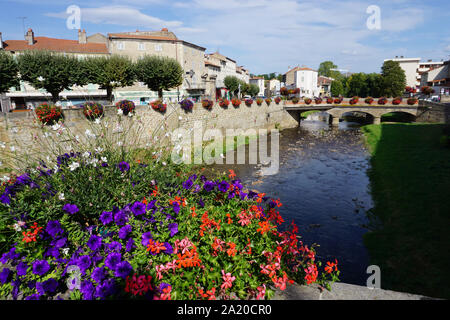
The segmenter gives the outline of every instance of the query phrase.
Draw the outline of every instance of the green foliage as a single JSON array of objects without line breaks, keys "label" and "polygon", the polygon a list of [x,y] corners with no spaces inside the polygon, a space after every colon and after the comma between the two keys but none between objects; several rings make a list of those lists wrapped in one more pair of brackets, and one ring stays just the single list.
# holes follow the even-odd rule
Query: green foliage
[{"label": "green foliage", "polygon": [[250,84],[249,87],[248,94],[253,97],[256,96],[259,92],[259,86],[255,84]]},{"label": "green foliage", "polygon": [[363,97],[367,95],[368,90],[366,80],[367,82],[367,76],[363,73],[355,73],[350,76],[346,84],[347,89],[346,91],[346,95],[349,96],[361,96]]},{"label": "green foliage", "polygon": [[333,97],[337,97],[344,94],[344,87],[341,81],[339,80],[334,80],[331,84],[331,94]]},{"label": "green foliage", "polygon": [[0,51],[0,94],[7,92],[12,87],[19,85],[18,72],[19,72],[17,64],[14,60],[12,56],[7,53],[3,51]]},{"label": "green foliage", "polygon": [[366,74],[366,85],[367,91],[366,96],[379,97],[382,95],[382,78],[381,74],[373,73],[369,73],[371,74]]},{"label": "green foliage", "polygon": [[107,97],[108,101],[112,101],[112,92],[114,88],[129,86],[133,84],[135,80],[135,74],[133,64],[129,58],[123,56],[113,55],[109,57],[91,57],[87,58],[81,62],[87,83],[91,83],[99,85],[100,89],[105,89],[107,92]]},{"label": "green foliage", "polygon": [[239,89],[239,85],[240,81],[236,76],[226,76],[224,79],[224,84],[227,89],[234,95],[236,95]]},{"label": "green foliage", "polygon": [[401,96],[404,92],[406,84],[406,78],[404,70],[402,69],[397,61],[388,60],[383,63],[381,77],[382,75],[382,95],[389,97]]},{"label": "green foliage", "polygon": [[42,51],[27,51],[17,57],[18,65],[22,80],[29,82],[35,89],[44,89],[52,95],[52,99],[55,104],[58,100],[60,91],[69,90],[73,85],[80,84],[85,84],[86,82],[79,60],[73,56],[66,55]]},{"label": "green foliage", "polygon": [[155,56],[144,56],[138,60],[135,66],[135,71],[137,80],[146,84],[150,90],[158,92],[159,99],[162,99],[163,95],[163,90],[169,90],[181,85],[183,80],[183,70],[180,64],[174,58]]}]

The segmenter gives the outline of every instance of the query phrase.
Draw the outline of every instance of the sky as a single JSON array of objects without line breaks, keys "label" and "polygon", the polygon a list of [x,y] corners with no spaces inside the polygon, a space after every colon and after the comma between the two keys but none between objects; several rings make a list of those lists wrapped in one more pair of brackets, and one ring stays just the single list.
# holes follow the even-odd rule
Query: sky
[{"label": "sky", "polygon": [[68,28],[67,21],[76,22],[66,10],[72,5],[80,8],[80,27],[90,35],[98,32],[104,34],[115,32],[160,30],[165,27],[176,34],[178,38],[206,48],[206,53],[218,52],[235,60],[255,74],[272,73],[283,73],[296,66],[306,66],[317,70],[320,63],[327,60],[333,61],[339,69],[351,72],[380,72],[383,60],[397,56],[412,57],[439,61],[450,59],[450,0],[429,1],[401,0],[317,0],[311,1],[289,0],[191,0],[184,1],[154,0],[0,0],[0,30],[4,40],[24,39],[24,29],[33,28],[34,35],[77,40],[77,30]]}]

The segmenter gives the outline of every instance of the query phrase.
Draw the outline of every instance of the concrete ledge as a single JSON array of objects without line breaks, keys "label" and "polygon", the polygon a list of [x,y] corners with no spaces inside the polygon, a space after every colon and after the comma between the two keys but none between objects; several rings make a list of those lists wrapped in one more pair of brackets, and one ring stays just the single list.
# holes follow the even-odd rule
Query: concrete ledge
[{"label": "concrete ledge", "polygon": [[333,283],[330,292],[326,289],[321,290],[318,285],[303,286],[296,284],[290,285],[283,291],[277,289],[272,299],[275,300],[435,300],[433,298],[412,294],[380,289],[370,289],[366,287],[343,283]]}]

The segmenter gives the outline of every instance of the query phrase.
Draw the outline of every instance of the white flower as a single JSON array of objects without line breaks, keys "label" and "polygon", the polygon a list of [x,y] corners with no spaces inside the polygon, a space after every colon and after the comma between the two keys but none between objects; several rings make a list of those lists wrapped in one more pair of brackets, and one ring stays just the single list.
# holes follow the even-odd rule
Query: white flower
[{"label": "white flower", "polygon": [[73,171],[81,165],[77,162],[73,162],[73,163],[69,165],[70,170]]},{"label": "white flower", "polygon": [[182,120],[183,119],[180,115],[179,118],[179,120]]},{"label": "white flower", "polygon": [[118,115],[123,115],[123,110],[119,108],[117,112]]},{"label": "white flower", "polygon": [[1,178],[0,179],[2,182],[7,182],[9,179],[9,177],[5,175]]},{"label": "white flower", "polygon": [[18,132],[18,128],[16,127],[15,127],[10,130],[14,133],[17,133]]},{"label": "white flower", "polygon": [[118,146],[122,146],[123,144],[124,143],[120,141],[118,142],[117,143]]},{"label": "white flower", "polygon": [[46,138],[52,135],[50,134],[52,133],[47,132],[46,133],[45,131],[44,136]]},{"label": "white flower", "polygon": [[0,142],[0,146],[1,148],[5,148],[6,145],[5,142]]},{"label": "white flower", "polygon": [[88,158],[90,155],[90,153],[86,151],[87,152],[85,152],[81,155],[85,158]]},{"label": "white flower", "polygon": [[162,165],[165,166],[168,164],[166,162],[162,162]]},{"label": "white flower", "polygon": [[61,250],[64,255],[67,256],[69,251],[69,248],[62,248]]},{"label": "white flower", "polygon": [[105,157],[101,157],[101,161],[105,163],[107,163],[107,158]]},{"label": "white flower", "polygon": [[45,77],[44,79],[42,76],[40,76],[36,79],[41,82],[44,81]]},{"label": "white flower", "polygon": [[130,111],[128,114],[129,117],[132,117],[133,115]]},{"label": "white flower", "polygon": [[58,123],[53,125],[52,126],[51,128],[55,131],[56,131],[61,128],[61,125]]},{"label": "white flower", "polygon": [[78,143],[79,141],[79,136],[77,135],[76,134],[75,139]]},{"label": "white flower", "polygon": [[60,193],[58,196],[59,200],[65,200],[65,198],[64,193]]},{"label": "white flower", "polygon": [[96,118],[94,122],[97,124],[100,124],[101,122],[99,118]]},{"label": "white flower", "polygon": [[100,147],[96,148],[95,147],[95,151],[98,153],[101,153],[104,149]]},{"label": "white flower", "polygon": [[86,129],[85,134],[88,138],[96,138],[96,135],[93,133],[88,129]]},{"label": "white flower", "polygon": [[20,232],[22,230],[19,224],[17,223],[16,222],[13,226],[14,230],[18,232]]}]

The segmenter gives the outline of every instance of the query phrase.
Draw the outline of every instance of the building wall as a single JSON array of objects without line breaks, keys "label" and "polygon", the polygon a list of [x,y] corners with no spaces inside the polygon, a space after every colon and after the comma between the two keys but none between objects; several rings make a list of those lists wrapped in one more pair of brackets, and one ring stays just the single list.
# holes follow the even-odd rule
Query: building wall
[{"label": "building wall", "polygon": [[300,96],[304,96],[308,97],[319,96],[319,89],[317,83],[318,73],[313,70],[300,70],[295,72],[295,83],[294,85],[296,88],[300,88],[301,92],[300,91]]}]

